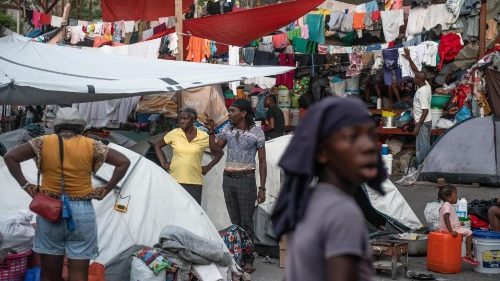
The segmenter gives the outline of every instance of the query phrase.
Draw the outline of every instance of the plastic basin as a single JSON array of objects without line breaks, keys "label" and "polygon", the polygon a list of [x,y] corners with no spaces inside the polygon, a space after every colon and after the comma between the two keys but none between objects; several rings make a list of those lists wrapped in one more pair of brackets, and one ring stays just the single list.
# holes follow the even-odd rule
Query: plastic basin
[{"label": "plastic basin", "polygon": [[432,95],[431,102],[431,108],[441,109],[450,101],[451,97],[450,95]]}]

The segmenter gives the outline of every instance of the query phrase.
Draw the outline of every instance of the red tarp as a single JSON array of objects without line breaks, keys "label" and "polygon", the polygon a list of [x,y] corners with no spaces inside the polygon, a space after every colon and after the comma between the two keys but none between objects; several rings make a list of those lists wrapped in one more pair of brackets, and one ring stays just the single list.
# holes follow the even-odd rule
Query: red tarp
[{"label": "red tarp", "polygon": [[[175,0],[101,0],[101,7],[103,20],[107,22],[111,22],[123,20],[132,20],[155,21],[162,17],[175,16]],[[183,0],[182,5],[183,11],[187,11],[194,2],[193,0]]]},{"label": "red tarp", "polygon": [[[256,39],[271,33],[289,24],[307,13],[325,1],[323,0],[297,0],[294,1],[259,7],[252,9],[194,19],[184,20],[184,32],[189,32],[194,36],[212,40],[221,43],[238,46],[242,46],[247,44]],[[101,5],[103,20],[110,22],[122,20],[140,20],[151,21],[156,20],[160,17],[173,16],[174,12],[175,0],[101,0]],[[183,9],[188,9],[194,0],[183,0]]]},{"label": "red tarp", "polygon": [[298,0],[294,1],[259,7],[247,10],[233,12],[225,14],[209,16],[201,18],[191,19],[183,21],[184,31],[190,32],[193,36],[213,40],[217,42],[238,46],[242,46],[247,44],[256,39],[271,33],[289,24],[295,20],[301,17],[325,1],[326,0]]}]

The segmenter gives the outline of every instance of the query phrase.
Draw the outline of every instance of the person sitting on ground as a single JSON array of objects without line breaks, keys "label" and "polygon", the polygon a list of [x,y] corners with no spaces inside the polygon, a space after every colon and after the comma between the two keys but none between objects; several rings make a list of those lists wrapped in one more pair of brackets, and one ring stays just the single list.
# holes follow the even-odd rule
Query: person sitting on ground
[{"label": "person sitting on ground", "polygon": [[[179,111],[178,116],[179,128],[173,130],[166,134],[165,137],[154,144],[155,153],[160,162],[161,167],[166,171],[170,173],[175,180],[201,205],[202,199],[202,195],[203,175],[205,175],[218,163],[223,155],[222,151],[215,153],[211,162],[207,166],[202,166],[202,159],[204,151],[209,147],[209,138],[208,134],[194,127],[194,123],[197,119],[197,113],[195,109],[189,108],[184,108]],[[171,162],[167,161],[162,149],[166,145],[171,145],[173,152],[173,156]]]},{"label": "person sitting on ground", "polygon": [[365,281],[373,279],[373,270],[371,261],[370,248],[363,212],[357,204],[354,195],[360,189],[362,184],[366,182],[374,189],[382,193],[381,184],[387,177],[378,149],[376,129],[365,104],[359,99],[352,97],[329,97],[313,106],[299,125],[279,164],[285,173],[284,183],[272,215],[274,232],[278,237],[287,234],[287,256],[286,277],[287,281],[304,280],[352,280]]},{"label": "person sitting on ground", "polygon": [[493,206],[488,209],[488,218],[490,225],[490,229],[497,232],[500,232],[500,198],[497,198],[496,204],[498,205],[494,206]]},{"label": "person sitting on ground", "polygon": [[475,266],[480,263],[476,260],[475,260],[472,254],[472,234],[473,234],[471,230],[462,226],[452,204],[456,204],[458,200],[458,193],[456,187],[452,185],[447,184],[439,187],[438,195],[438,199],[444,202],[439,211],[439,230],[449,232],[455,237],[460,234],[461,236],[466,237],[466,255],[463,259],[463,261]]},{"label": "person sitting on ground", "polygon": [[263,129],[265,133],[266,140],[270,140],[284,135],[285,124],[284,115],[283,111],[277,106],[277,100],[275,95],[268,95],[265,100],[265,106],[267,109],[265,124],[264,123]]}]

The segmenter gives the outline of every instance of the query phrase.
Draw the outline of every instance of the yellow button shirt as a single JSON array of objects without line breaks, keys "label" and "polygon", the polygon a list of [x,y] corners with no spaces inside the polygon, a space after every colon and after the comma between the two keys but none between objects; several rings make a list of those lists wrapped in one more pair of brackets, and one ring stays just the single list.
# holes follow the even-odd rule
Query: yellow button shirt
[{"label": "yellow button shirt", "polygon": [[173,155],[170,167],[170,174],[176,179],[178,183],[184,184],[203,185],[203,180],[201,164],[204,150],[209,147],[209,138],[208,134],[197,129],[197,136],[190,142],[189,142],[183,130],[179,128],[171,131],[165,135],[164,140],[167,145],[171,145],[173,151]]}]

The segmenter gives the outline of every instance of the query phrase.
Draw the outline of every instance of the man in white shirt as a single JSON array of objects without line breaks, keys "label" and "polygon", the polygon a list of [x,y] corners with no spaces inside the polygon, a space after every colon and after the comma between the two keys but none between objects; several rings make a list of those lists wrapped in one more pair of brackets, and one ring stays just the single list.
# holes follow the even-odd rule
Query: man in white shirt
[{"label": "man in white shirt", "polygon": [[413,132],[416,136],[416,156],[418,165],[422,164],[430,149],[430,137],[432,122],[432,117],[430,113],[430,108],[432,93],[431,87],[427,81],[424,73],[418,70],[415,64],[410,57],[410,52],[406,47],[404,50],[404,56],[409,62],[412,70],[415,74],[414,80],[418,88],[415,94],[413,104],[413,117],[415,121],[415,127]]}]

